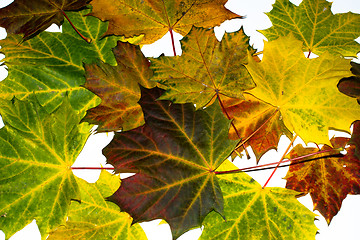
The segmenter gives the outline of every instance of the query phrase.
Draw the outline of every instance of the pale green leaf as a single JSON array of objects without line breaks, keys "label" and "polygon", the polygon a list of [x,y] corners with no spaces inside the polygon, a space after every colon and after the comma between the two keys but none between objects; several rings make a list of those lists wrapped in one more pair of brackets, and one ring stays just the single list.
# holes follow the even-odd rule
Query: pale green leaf
[{"label": "pale green leaf", "polygon": [[[314,239],[317,229],[314,223],[315,214],[302,205],[295,197],[299,192],[282,188],[264,188],[247,174],[243,173],[231,174],[217,175],[219,180],[220,186],[224,196],[224,203],[225,219],[215,212],[210,213],[204,220],[204,230],[199,240],[208,240],[212,239],[221,240],[248,240],[246,239],[256,240],[260,239],[267,240],[285,240]],[[225,170],[234,169],[233,164],[227,161],[218,170]]]},{"label": "pale green leaf", "polygon": [[44,240],[50,230],[60,224],[65,223],[66,215],[72,199],[80,199],[78,186],[70,167],[80,152],[89,134],[89,126],[84,123],[78,126],[80,119],[71,107],[67,99],[56,111],[49,115],[36,101],[28,102],[15,99],[14,101],[0,100],[0,112],[5,123],[5,127],[0,130],[0,215],[7,215],[0,218],[0,228],[8,238],[35,219]]}]

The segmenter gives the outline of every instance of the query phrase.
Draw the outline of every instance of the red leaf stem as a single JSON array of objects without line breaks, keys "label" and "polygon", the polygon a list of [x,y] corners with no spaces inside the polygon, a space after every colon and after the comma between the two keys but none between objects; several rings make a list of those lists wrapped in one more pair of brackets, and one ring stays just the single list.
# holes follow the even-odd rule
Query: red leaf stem
[{"label": "red leaf stem", "polygon": [[176,53],[174,39],[173,32],[172,28],[169,28],[170,35],[171,37],[172,45],[174,56],[176,56]]},{"label": "red leaf stem", "polygon": [[[231,120],[231,118],[226,109],[224,105],[223,104],[222,100],[220,98],[220,94],[217,92],[216,94],[222,109],[225,113],[228,119]],[[231,124],[236,133],[236,134],[239,139],[241,139],[240,135],[234,123],[233,122],[232,120],[231,123]],[[244,145],[245,144],[242,144],[243,148],[245,151],[247,158],[248,159],[250,159],[250,155]],[[237,149],[236,147],[235,151]]]},{"label": "red leaf stem", "polygon": [[86,37],[81,34],[73,24],[69,18],[66,14],[62,9],[60,9],[65,18],[67,19],[72,27],[78,34],[78,35],[88,43],[91,43],[92,39]]},{"label": "red leaf stem", "polygon": [[287,148],[284,153],[277,165],[268,179],[262,188],[265,188],[268,183],[276,171],[280,164],[283,160],[291,147],[297,137],[297,135],[295,135]]}]

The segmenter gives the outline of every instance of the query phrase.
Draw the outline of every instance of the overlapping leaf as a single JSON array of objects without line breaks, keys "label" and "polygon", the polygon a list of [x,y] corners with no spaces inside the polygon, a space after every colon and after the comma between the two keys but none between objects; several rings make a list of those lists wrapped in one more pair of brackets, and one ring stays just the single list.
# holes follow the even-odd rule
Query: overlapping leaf
[{"label": "overlapping leaf", "polygon": [[6,28],[8,34],[23,34],[25,39],[48,28],[52,24],[54,23],[60,26],[64,19],[63,11],[79,10],[88,4],[92,0],[38,0],[34,1],[22,0],[15,0],[14,2],[4,8],[0,9],[0,26]]},{"label": "overlapping leaf", "polygon": [[355,121],[353,125],[353,131],[349,143],[355,146],[355,155],[359,160],[360,158],[360,121]]},{"label": "overlapping leaf", "polygon": [[30,102],[14,99],[14,102],[0,99],[0,112],[5,123],[5,127],[0,130],[0,215],[6,215],[0,219],[0,228],[8,238],[35,219],[44,240],[51,229],[65,222],[71,199],[80,199],[78,186],[70,168],[81,150],[89,134],[90,128],[86,123],[79,125],[80,118],[75,113],[67,100],[52,114],[48,113],[34,101]]},{"label": "overlapping leaf", "polygon": [[122,240],[147,239],[145,234],[140,226],[137,224],[131,226],[132,218],[126,213],[120,212],[118,207],[114,204],[104,199],[113,193],[119,186],[120,180],[118,176],[102,171],[99,180],[93,184],[88,183],[81,179],[76,178],[81,192],[81,203],[75,202],[71,203],[68,219],[65,226],[61,226],[52,232],[50,234],[48,240],[62,240],[97,239],[108,240],[106,239],[116,240],[114,239]]},{"label": "overlapping leaf", "polygon": [[342,80],[338,83],[338,87],[339,91],[347,95],[352,97],[357,98],[358,103],[360,104],[360,64],[353,62],[351,62],[352,69],[351,67],[351,69],[352,73],[356,76],[352,76],[347,78],[340,79]]},{"label": "overlapping leaf", "polygon": [[[223,99],[223,103],[226,111],[233,121],[239,135],[243,137],[243,140],[248,138],[250,139],[246,142],[251,146],[258,162],[264,153],[271,149],[276,149],[279,140],[282,134],[286,134],[289,138],[293,138],[291,134],[284,125],[280,116],[280,114],[275,107],[256,98],[249,94],[244,94],[245,100],[230,98]],[[230,128],[229,135],[229,139],[238,139],[237,133],[235,132],[234,128]]]},{"label": "overlapping leaf", "polygon": [[203,110],[195,111],[193,104],[173,104],[169,101],[155,101],[164,92],[157,88],[149,90],[142,89],[142,95],[139,102],[143,110],[145,119],[145,125],[127,132],[116,133],[112,142],[103,150],[108,162],[114,165],[116,172],[137,172],[134,176],[124,179],[119,189],[109,199],[119,205],[121,209],[127,212],[134,218],[134,222],[146,221],[161,218],[169,222],[174,239],[191,228],[200,226],[202,221],[207,214],[213,210],[223,213],[223,200],[221,191],[214,172],[217,168],[231,153],[237,142],[228,139],[228,132],[230,121],[224,117],[217,103]]},{"label": "overlapping leaf", "polygon": [[249,74],[243,64],[247,63],[247,51],[254,52],[248,44],[248,39],[242,30],[234,33],[226,33],[220,43],[216,38],[213,31],[194,27],[188,35],[181,41],[183,52],[181,56],[173,57],[169,58],[164,56],[151,60],[152,64],[151,67],[154,71],[154,77],[151,79],[158,82],[167,90],[161,99],[166,99],[178,103],[186,103],[190,102],[195,103],[197,108],[201,108],[210,102],[216,94],[221,94],[230,97],[239,98],[243,98],[242,91],[253,88],[254,84]]},{"label": "overlapping leaf", "polygon": [[93,39],[92,44],[87,43],[77,35],[68,22],[63,23],[63,33],[54,33],[44,32],[29,40],[20,44],[21,38],[16,35],[10,35],[4,40],[0,41],[2,47],[1,51],[6,55],[5,62],[9,69],[9,75],[4,81],[0,83],[0,98],[11,99],[14,95],[21,100],[34,92],[41,105],[51,112],[61,104],[64,95],[68,93],[71,105],[77,110],[84,110],[96,106],[99,102],[98,98],[89,91],[81,86],[85,81],[84,74],[83,61],[88,63],[93,61],[99,59],[110,64],[117,64],[110,49],[115,47],[117,38],[112,37],[100,39],[101,35],[106,31],[107,24],[103,23],[97,19],[92,17],[82,16],[90,11],[84,11],[68,14],[81,32],[87,37]]},{"label": "overlapping leaf", "polygon": [[322,54],[327,51],[334,53],[339,53],[345,56],[351,56],[355,57],[360,50],[360,45],[354,40],[360,36],[360,14],[351,13],[337,14],[333,15],[331,11],[331,3],[325,0],[303,0],[298,7],[288,0],[276,0],[272,10],[267,15],[271,21],[273,26],[268,29],[260,31],[270,41],[276,39],[280,36],[285,36],[291,33],[298,39],[304,43],[304,51],[311,51],[318,55]]},{"label": "overlapping leaf", "polygon": [[98,132],[105,131],[113,131],[121,129],[125,131],[135,128],[144,124],[143,114],[140,105],[137,103],[140,98],[140,91],[139,84],[148,88],[155,87],[157,83],[148,81],[152,77],[152,72],[149,68],[150,63],[143,55],[139,47],[126,43],[118,42],[117,48],[112,49],[117,62],[117,66],[112,66],[108,64],[101,62],[90,64],[85,64],[86,74],[86,79],[85,87],[100,97],[102,101],[100,105],[87,111],[85,118],[86,121],[99,125],[97,129]]},{"label": "overlapping leaf", "polygon": [[179,33],[184,36],[188,33],[193,25],[199,27],[210,28],[220,25],[224,20],[242,17],[234,13],[223,7],[227,0],[169,0],[165,1],[159,0],[145,0],[141,1],[135,0],[94,0],[90,3],[93,7],[91,15],[95,16],[104,21],[109,21],[109,28],[106,34],[108,35],[113,34],[128,37],[132,37],[140,35],[145,35],[142,44],[151,44],[162,37],[171,29]]},{"label": "overlapping leaf", "polygon": [[[214,212],[210,213],[204,220],[204,229],[200,239],[205,240],[215,239],[218,240],[231,240],[264,239],[268,240],[273,239],[291,239],[295,240],[302,239],[314,239],[317,229],[314,223],[315,214],[299,203],[295,196],[299,193],[291,190],[280,188],[263,188],[253,179],[245,173],[238,173],[236,174],[230,174],[218,175],[220,187],[224,194],[224,210],[226,218],[225,220]],[[234,169],[234,166],[228,160],[218,170],[225,170]]]},{"label": "overlapping leaf", "polygon": [[[339,150],[334,149],[334,151],[317,155],[317,159],[313,161],[302,163],[298,163],[298,161],[293,161],[288,173],[285,177],[287,181],[286,188],[293,189],[304,194],[310,193],[314,204],[314,209],[319,211],[324,216],[328,223],[330,222],[340,209],[343,199],[349,194],[360,194],[360,160],[354,156],[354,146],[346,147],[347,153],[344,157],[335,156],[333,157],[328,156],[335,153]],[[313,153],[319,150],[316,148],[305,148],[298,144],[288,155],[289,158],[293,158],[307,154]],[[335,148],[343,148],[348,142],[349,138],[334,138],[330,141]],[[331,150],[332,148],[326,145],[325,144],[321,150]],[[315,157],[309,157],[302,160],[305,161]]]},{"label": "overlapping leaf", "polygon": [[252,94],[256,97],[274,106],[279,108],[282,117],[285,125],[290,131],[298,134],[306,143],[310,141],[318,143],[324,143],[330,145],[328,135],[328,129],[333,128],[341,130],[348,131],[353,121],[357,120],[360,115],[360,108],[355,99],[349,97],[339,92],[337,88],[337,83],[342,77],[351,76],[349,61],[342,58],[325,53],[317,59],[306,59],[302,51],[302,43],[291,35],[286,37],[279,37],[279,39],[265,43],[263,60],[259,63],[255,62],[249,54],[249,64],[246,66],[253,78],[257,86],[248,92]]}]

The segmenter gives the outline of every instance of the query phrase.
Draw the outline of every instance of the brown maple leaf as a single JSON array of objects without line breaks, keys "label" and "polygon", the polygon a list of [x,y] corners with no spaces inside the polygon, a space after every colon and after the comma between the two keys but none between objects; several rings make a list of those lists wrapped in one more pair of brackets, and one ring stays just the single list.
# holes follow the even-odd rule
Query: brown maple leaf
[{"label": "brown maple leaf", "polygon": [[[349,138],[331,138],[331,143],[334,147],[333,149],[325,144],[321,150],[330,150],[326,153],[319,154],[317,158],[312,157],[313,161],[306,161],[312,158],[301,159],[301,163],[297,160],[292,161],[288,172],[285,178],[287,181],[286,188],[295,190],[303,193],[303,195],[310,193],[314,206],[314,210],[318,210],[325,218],[329,225],[334,216],[337,214],[340,209],[342,202],[348,194],[360,194],[360,160],[354,154],[354,144],[346,148],[347,154],[341,157],[333,154],[340,148],[344,148],[349,142]],[[290,153],[288,157],[293,158],[316,152],[319,150],[316,148],[305,148],[298,144]]]},{"label": "brown maple leaf", "polygon": [[184,36],[190,31],[193,26],[208,28],[220,25],[223,21],[236,18],[241,18],[241,16],[231,12],[223,6],[228,0],[169,0],[165,1],[159,0],[155,1],[151,0],[134,1],[128,0],[92,0],[93,11],[90,15],[95,16],[104,21],[109,21],[109,27],[106,35],[116,34],[127,37],[131,37],[144,34],[144,38],[141,44],[151,44],[166,34],[169,30],[173,30]]}]

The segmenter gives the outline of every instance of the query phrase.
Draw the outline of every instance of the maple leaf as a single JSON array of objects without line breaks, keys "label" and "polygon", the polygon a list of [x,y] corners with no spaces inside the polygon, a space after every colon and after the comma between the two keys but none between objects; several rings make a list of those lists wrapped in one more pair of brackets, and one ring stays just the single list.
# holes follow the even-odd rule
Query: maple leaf
[{"label": "maple leaf", "polygon": [[71,107],[66,97],[64,103],[53,113],[49,114],[35,101],[20,101],[16,99],[12,101],[0,100],[0,109],[5,125],[0,131],[0,174],[1,178],[0,185],[0,215],[7,215],[0,218],[0,228],[8,238],[35,219],[43,240],[52,228],[64,223],[71,199],[80,199],[78,186],[70,168],[84,145],[89,133],[90,127],[84,123],[79,125],[80,118]]},{"label": "maple leaf", "polygon": [[223,209],[223,200],[221,191],[214,172],[221,163],[226,159],[236,146],[237,141],[228,140],[228,131],[230,123],[223,115],[219,106],[215,104],[203,110],[195,111],[193,104],[174,104],[169,101],[155,101],[164,92],[158,88],[148,90],[142,88],[142,94],[139,102],[144,112],[145,125],[126,132],[115,133],[114,139],[103,151],[108,163],[112,164],[117,172],[136,172],[134,176],[124,179],[120,187],[109,199],[119,205],[122,210],[127,212],[134,218],[134,222],[146,221],[160,218],[169,223],[174,239],[186,231],[194,227],[199,227],[204,217],[213,210],[222,213]]},{"label": "maple leaf", "polygon": [[170,100],[176,103],[186,103],[190,102],[196,104],[196,108],[198,109],[206,105],[213,99],[215,95],[220,94],[230,97],[239,98],[243,98],[242,94],[244,90],[250,89],[255,86],[249,74],[243,64],[247,63],[247,51],[254,52],[249,45],[247,36],[243,33],[242,29],[234,33],[226,33],[220,43],[216,38],[213,30],[193,27],[190,33],[181,40],[183,52],[181,56],[169,57],[162,56],[156,59],[151,59],[151,68],[154,72],[153,80],[160,83],[166,91],[160,99]]},{"label": "maple leaf", "polygon": [[[204,227],[200,240],[219,239],[223,240],[246,239],[314,239],[317,229],[314,223],[315,214],[302,205],[295,196],[299,193],[291,190],[276,187],[264,188],[247,174],[243,173],[229,174],[218,175],[219,183],[224,196],[224,209],[226,221],[216,213],[212,212],[205,218],[203,223]],[[224,171],[234,169],[235,165],[227,161],[218,169]]]},{"label": "maple leaf", "polygon": [[150,44],[163,37],[170,29],[175,31],[184,36],[190,31],[192,26],[208,28],[214,27],[220,25],[223,21],[242,17],[228,10],[223,6],[227,0],[169,0],[165,1],[159,0],[144,0],[140,2],[131,0],[119,0],[115,1],[109,0],[94,0],[90,3],[93,7],[91,15],[95,16],[104,21],[109,21],[109,28],[105,35],[113,34],[128,37],[143,35],[145,36],[141,43],[144,44]]},{"label": "maple leaf", "polygon": [[24,34],[23,38],[27,39],[40,32],[48,28],[52,24],[54,23],[60,26],[64,19],[63,11],[69,11],[78,10],[86,6],[91,0],[38,0],[34,1],[22,0],[15,0],[14,2],[4,8],[0,9],[0,26],[6,28],[7,34]]},{"label": "maple leaf", "polygon": [[352,69],[351,67],[351,69],[352,73],[356,76],[353,76],[346,78],[341,79],[337,86],[338,86],[339,91],[349,96],[357,98],[358,103],[360,104],[360,64],[353,62],[351,62]]},{"label": "maple leaf", "polygon": [[360,121],[355,121],[353,125],[353,130],[349,144],[351,144],[355,146],[355,156],[357,156],[359,160],[360,158]]},{"label": "maple leaf", "polygon": [[[360,194],[360,160],[354,154],[354,146],[346,147],[347,155],[340,157],[334,154],[339,152],[338,148],[344,148],[350,139],[346,138],[332,138],[331,142],[334,148],[324,145],[320,150],[328,150],[332,152],[319,154],[315,161],[301,163],[297,160],[292,161],[288,172],[285,178],[287,181],[286,188],[293,189],[304,194],[310,193],[314,206],[314,210],[318,210],[325,218],[329,225],[332,218],[339,212],[343,199],[349,194]],[[304,147],[297,144],[287,156],[289,159],[320,151],[316,148]],[[300,160],[305,161],[311,159],[311,157]]]},{"label": "maple leaf", "polygon": [[114,47],[118,38],[112,37],[101,39],[101,35],[106,31],[108,25],[93,17],[82,16],[90,11],[86,10],[80,12],[68,13],[81,32],[88,38],[94,39],[91,44],[85,43],[73,30],[68,22],[63,23],[63,33],[56,33],[44,32],[29,40],[20,44],[21,38],[16,35],[8,35],[6,39],[0,41],[1,50],[6,56],[4,60],[8,68],[9,74],[7,78],[0,83],[0,94],[1,98],[10,99],[15,96],[21,100],[34,93],[40,104],[50,112],[54,111],[62,102],[64,96],[67,92],[70,102],[74,109],[80,111],[86,110],[99,104],[99,99],[92,93],[81,86],[85,81],[84,74],[83,61],[90,63],[97,59],[110,64],[116,64],[115,59],[110,49]]},{"label": "maple leaf", "polygon": [[[245,100],[230,98],[224,98],[223,103],[225,110],[233,121],[239,135],[243,136],[243,140],[249,138],[247,142],[251,147],[255,155],[258,163],[264,153],[271,149],[276,149],[276,147],[282,134],[284,134],[290,138],[292,138],[292,134],[285,126],[281,118],[280,113],[277,108],[258,99],[249,94],[244,94]],[[233,127],[229,131],[229,138],[235,140],[239,138]]]},{"label": "maple leaf", "polygon": [[135,224],[131,226],[132,220],[128,214],[123,212],[119,212],[118,207],[113,203],[103,199],[113,193],[119,186],[120,181],[119,176],[112,175],[104,170],[101,173],[98,181],[92,184],[88,183],[80,178],[76,178],[81,192],[81,203],[76,202],[72,202],[70,208],[66,225],[60,226],[49,234],[48,240],[61,240],[65,239],[69,240],[88,239],[100,239],[104,240],[109,239],[113,240],[116,239],[120,240],[147,239],[144,232],[139,224]]},{"label": "maple leaf", "polygon": [[295,132],[307,143],[311,141],[318,143],[330,144],[328,136],[328,129],[333,128],[345,131],[349,131],[352,122],[358,119],[360,115],[360,107],[355,100],[339,92],[337,88],[338,81],[343,77],[351,76],[349,60],[326,53],[315,59],[306,59],[302,51],[302,43],[291,35],[269,42],[265,42],[263,59],[260,63],[256,63],[249,54],[249,63],[246,67],[256,83],[256,87],[248,92],[258,98],[276,107],[278,106],[285,125],[291,132]]},{"label": "maple leaf", "polygon": [[351,56],[355,57],[360,50],[360,45],[354,40],[360,36],[360,15],[350,12],[342,14],[337,14],[333,15],[331,11],[331,3],[324,0],[303,0],[298,7],[288,0],[276,0],[272,10],[267,15],[271,21],[273,26],[268,29],[259,31],[270,41],[276,39],[280,36],[287,36],[290,32],[298,39],[304,43],[304,51],[310,51],[318,55],[320,55],[327,51],[335,53],[339,53],[345,56]]},{"label": "maple leaf", "polygon": [[99,96],[102,100],[100,105],[92,109],[88,110],[85,120],[91,123],[99,125],[97,129],[98,132],[107,131],[113,131],[121,129],[125,131],[135,128],[144,124],[143,114],[140,105],[137,103],[140,98],[140,91],[139,84],[148,88],[155,87],[157,83],[148,81],[152,75],[152,71],[149,68],[150,63],[143,55],[139,47],[128,43],[117,42],[119,43],[113,50],[117,63],[115,67],[100,61],[94,64],[85,64],[86,75],[86,79],[85,87]]}]

